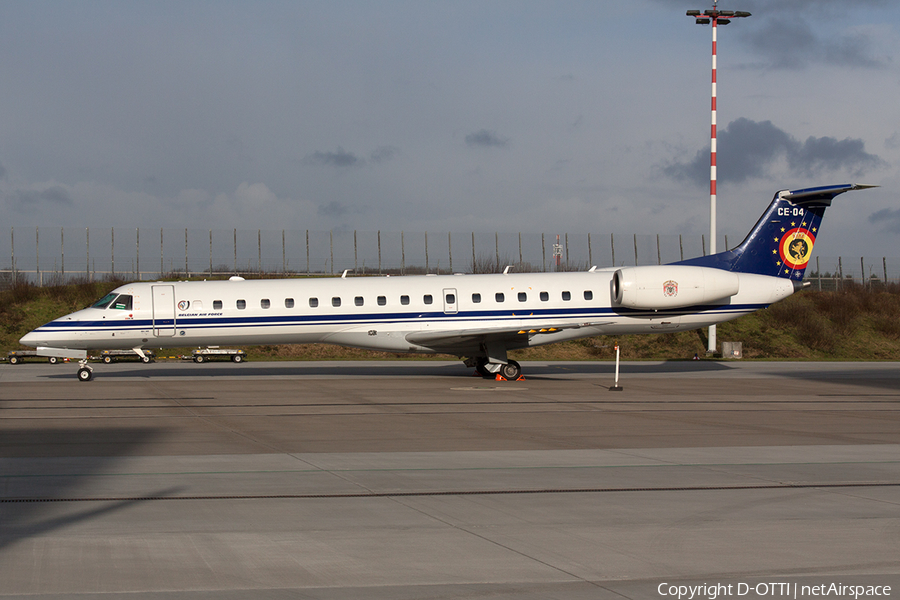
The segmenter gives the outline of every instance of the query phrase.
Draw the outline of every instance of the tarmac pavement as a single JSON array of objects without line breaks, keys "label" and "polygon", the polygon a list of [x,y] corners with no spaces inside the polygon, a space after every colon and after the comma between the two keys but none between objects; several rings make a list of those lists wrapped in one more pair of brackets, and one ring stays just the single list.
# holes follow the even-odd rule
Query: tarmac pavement
[{"label": "tarmac pavement", "polygon": [[114,364],[97,366],[92,383],[77,382],[73,365],[26,364],[0,367],[0,598],[446,598],[667,598],[692,589],[695,597],[820,597],[819,585],[864,587],[862,597],[893,597],[900,587],[900,363],[756,363],[708,361],[622,364],[621,392],[613,392],[611,363],[525,363],[525,381],[505,382],[476,378],[458,363],[404,361],[377,363]]}]

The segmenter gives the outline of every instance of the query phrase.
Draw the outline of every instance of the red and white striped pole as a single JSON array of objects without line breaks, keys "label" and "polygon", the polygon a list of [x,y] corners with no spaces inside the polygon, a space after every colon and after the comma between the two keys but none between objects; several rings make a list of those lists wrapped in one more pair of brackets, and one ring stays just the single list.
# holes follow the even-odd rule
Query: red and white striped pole
[{"label": "red and white striped pole", "polygon": [[[741,11],[719,11],[717,7],[717,0],[713,0],[713,9],[704,11],[694,10],[687,11],[687,16],[695,18],[697,24],[703,25],[712,24],[712,75],[711,98],[711,142],[710,165],[710,254],[715,254],[717,250],[716,237],[717,168],[716,163],[717,141],[716,137],[717,121],[717,26],[729,24],[733,18],[739,18],[752,16],[749,12]],[[716,353],[716,325],[709,326],[708,353]]]},{"label": "red and white striped pole", "polygon": [[[717,26],[718,18],[714,15],[711,20],[712,36],[712,65],[711,88],[711,134],[710,175],[710,254],[716,254],[716,202],[717,198],[716,191],[716,141],[716,110],[717,92],[716,88],[717,82],[716,60],[717,56]],[[708,331],[708,344],[707,353],[715,354],[717,348],[716,325],[710,325]],[[714,10],[716,5],[714,1]]]},{"label": "red and white striped pole", "polygon": [[710,254],[716,254],[716,130],[717,126],[716,121],[716,112],[717,92],[716,88],[717,80],[716,62],[717,54],[717,17],[711,20],[712,28],[712,60],[711,93],[711,151],[710,160],[711,164],[710,169]]}]

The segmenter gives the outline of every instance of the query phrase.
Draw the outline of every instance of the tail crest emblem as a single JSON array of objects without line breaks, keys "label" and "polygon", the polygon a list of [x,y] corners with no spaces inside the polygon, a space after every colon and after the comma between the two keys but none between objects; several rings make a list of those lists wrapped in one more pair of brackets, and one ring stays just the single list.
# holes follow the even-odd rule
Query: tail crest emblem
[{"label": "tail crest emblem", "polygon": [[[778,245],[778,253],[784,264],[792,270],[804,268],[809,261],[812,254],[815,238],[813,233],[802,227],[797,227],[786,232],[782,237]],[[782,263],[778,263],[780,267]]]}]

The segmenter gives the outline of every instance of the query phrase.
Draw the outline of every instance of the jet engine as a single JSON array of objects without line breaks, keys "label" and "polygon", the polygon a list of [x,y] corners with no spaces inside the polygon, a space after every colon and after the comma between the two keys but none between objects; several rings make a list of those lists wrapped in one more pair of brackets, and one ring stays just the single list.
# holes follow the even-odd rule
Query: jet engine
[{"label": "jet engine", "polygon": [[680,265],[630,267],[619,269],[614,273],[612,281],[612,295],[613,305],[630,308],[656,310],[688,307],[693,305],[714,303],[726,300],[739,292],[739,274],[715,268]]}]

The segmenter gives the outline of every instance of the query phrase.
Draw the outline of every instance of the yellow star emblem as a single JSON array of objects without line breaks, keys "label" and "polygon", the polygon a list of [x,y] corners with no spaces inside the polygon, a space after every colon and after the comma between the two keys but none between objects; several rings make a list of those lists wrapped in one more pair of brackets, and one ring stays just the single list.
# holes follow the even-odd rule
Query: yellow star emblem
[{"label": "yellow star emblem", "polygon": [[792,227],[796,225],[796,224],[797,223],[793,222],[791,223]]},{"label": "yellow star emblem", "polygon": [[781,261],[777,261],[776,265],[779,266],[781,266],[782,262],[781,264]]},{"label": "yellow star emblem", "polygon": [[782,227],[781,230],[781,232],[784,232],[785,230],[786,229]]}]

